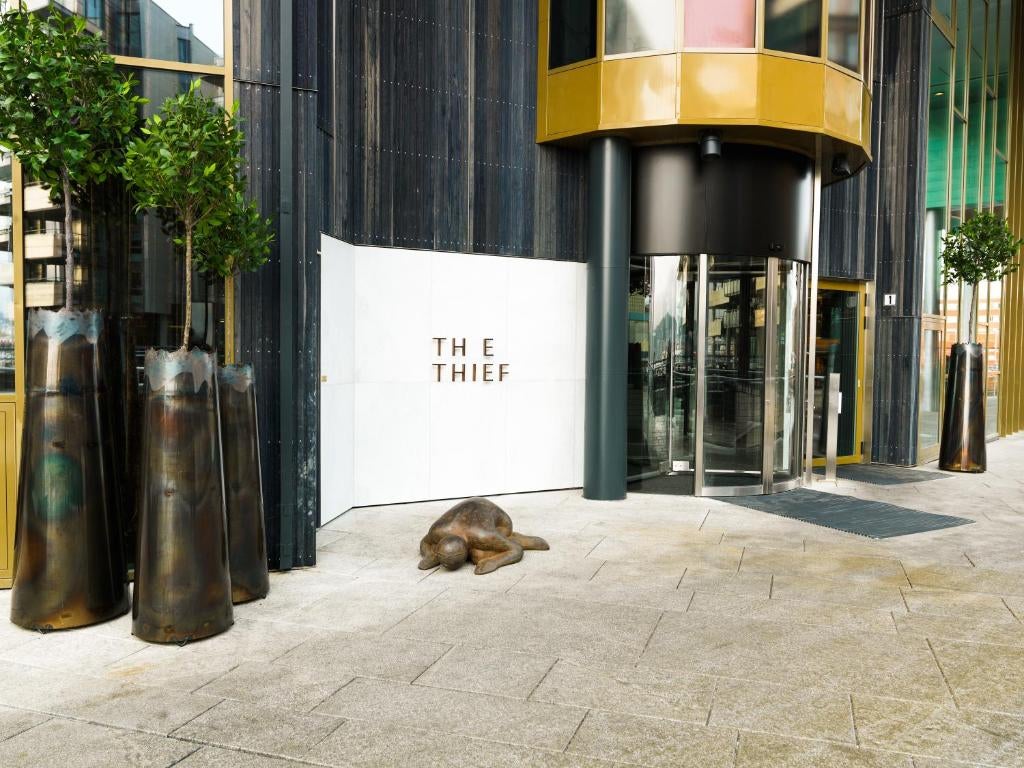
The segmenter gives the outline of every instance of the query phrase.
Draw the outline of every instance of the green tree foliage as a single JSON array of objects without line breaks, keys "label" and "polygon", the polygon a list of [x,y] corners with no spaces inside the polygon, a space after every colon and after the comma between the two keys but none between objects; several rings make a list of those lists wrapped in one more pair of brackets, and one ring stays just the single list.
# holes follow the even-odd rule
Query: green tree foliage
[{"label": "green tree foliage", "polygon": [[145,100],[133,94],[134,80],[118,71],[102,40],[86,31],[85,20],[56,13],[44,16],[28,13],[20,7],[0,14],[0,142],[17,157],[31,177],[50,186],[51,199],[63,202],[65,211],[66,307],[72,307],[72,281],[74,265],[71,206],[89,184],[101,182],[117,173],[122,162],[124,145],[138,121],[138,107]]},{"label": "green tree foliage", "polygon": [[265,263],[273,237],[269,222],[260,216],[255,204],[245,199],[246,184],[240,153],[244,140],[237,118],[201,92],[202,81],[196,80],[185,93],[169,98],[162,106],[160,112],[147,120],[139,136],[128,147],[123,173],[135,197],[137,210],[154,208],[164,221],[181,233],[175,242],[185,249],[185,317],[182,346],[187,348],[191,324],[192,264],[200,271],[211,272],[225,277],[240,271],[250,271]]},{"label": "green tree foliage", "polygon": [[990,213],[979,213],[944,235],[942,242],[943,278],[945,284],[960,282],[973,286],[985,281],[998,281],[1005,275],[1015,272],[1020,267],[1014,257],[1024,241],[1016,238],[1004,220]]}]

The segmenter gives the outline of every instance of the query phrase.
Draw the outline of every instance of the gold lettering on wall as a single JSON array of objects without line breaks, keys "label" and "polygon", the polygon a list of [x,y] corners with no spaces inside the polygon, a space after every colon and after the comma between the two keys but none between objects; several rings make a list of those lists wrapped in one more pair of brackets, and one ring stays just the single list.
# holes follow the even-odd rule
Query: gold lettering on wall
[{"label": "gold lettering on wall", "polygon": [[436,361],[432,363],[435,383],[464,383],[469,382],[492,383],[503,382],[510,376],[509,363],[499,363],[491,361],[467,361],[467,357],[471,356],[478,348],[482,358],[495,358],[495,339],[491,337],[481,338],[479,347],[474,340],[470,344],[466,337],[431,337],[432,347]]}]

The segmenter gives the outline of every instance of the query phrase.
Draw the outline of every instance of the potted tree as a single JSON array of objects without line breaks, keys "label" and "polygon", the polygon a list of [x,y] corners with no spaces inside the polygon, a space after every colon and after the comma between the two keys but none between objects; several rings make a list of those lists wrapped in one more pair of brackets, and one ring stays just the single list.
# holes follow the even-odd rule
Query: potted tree
[{"label": "potted tree", "polygon": [[140,210],[151,209],[162,218],[183,251],[184,315],[181,347],[173,351],[151,349],[146,353],[139,539],[135,576],[133,634],[151,642],[182,642],[223,632],[233,623],[215,352],[190,347],[193,269],[226,273],[260,264],[259,257],[237,257],[236,248],[268,249],[269,226],[245,199],[240,151],[244,140],[235,117],[202,93],[199,79],[186,92],[167,100],[128,148],[123,172]]},{"label": "potted tree", "polygon": [[942,242],[943,284],[959,283],[961,287],[960,313],[967,312],[961,323],[958,342],[953,345],[948,363],[946,391],[940,447],[939,467],[946,471],[981,472],[986,471],[985,425],[985,388],[986,366],[983,346],[976,341],[978,302],[978,285],[984,281],[998,281],[1017,270],[1016,253],[1024,241],[1016,238],[1003,219],[988,213],[979,213],[945,235]]},{"label": "potted tree", "polygon": [[11,619],[19,625],[39,629],[71,628],[109,619],[128,610],[123,547],[112,479],[106,380],[102,366],[104,338],[102,314],[96,310],[77,311],[74,307],[74,235],[72,209],[87,187],[115,174],[122,163],[124,144],[136,124],[140,98],[133,94],[134,81],[118,71],[102,40],[88,33],[82,18],[30,14],[21,5],[0,15],[0,143],[10,149],[33,179],[49,186],[51,200],[63,204],[64,309],[34,309],[27,314],[27,398],[24,418]]}]

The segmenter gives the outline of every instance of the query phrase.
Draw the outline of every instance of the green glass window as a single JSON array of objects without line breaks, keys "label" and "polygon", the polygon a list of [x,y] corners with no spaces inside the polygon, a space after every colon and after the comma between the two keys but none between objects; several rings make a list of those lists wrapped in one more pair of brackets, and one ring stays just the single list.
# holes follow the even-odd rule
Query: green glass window
[{"label": "green glass window", "polygon": [[950,87],[953,51],[950,44],[934,25],[931,31],[931,67],[929,81],[928,141],[926,172],[926,199],[924,253],[924,298],[923,311],[927,314],[939,314],[941,310],[941,269],[940,265],[941,239],[947,223],[949,178],[948,165],[950,146],[950,128],[951,102]]},{"label": "green glass window", "polygon": [[647,51],[672,50],[675,46],[675,0],[605,0],[605,53],[609,55]]},{"label": "green glass window", "polygon": [[821,56],[821,25],[822,7],[821,0],[765,0],[765,24],[764,45],[768,49],[810,56]]},{"label": "green glass window", "polygon": [[597,11],[596,0],[551,0],[549,22],[549,68],[553,69],[570,64],[595,58],[597,54]]},{"label": "green glass window", "polygon": [[958,225],[963,219],[964,196],[963,192],[966,148],[966,122],[958,117],[954,117],[954,122],[952,140],[952,154],[951,193],[950,197],[951,205],[951,227]]},{"label": "green glass window", "polygon": [[967,117],[968,125],[967,162],[965,197],[966,215],[969,219],[980,207],[985,153],[984,148],[984,125],[986,97],[984,83],[985,4],[979,0],[975,0],[971,8],[971,42],[969,54],[969,77]]},{"label": "green glass window", "polygon": [[932,9],[933,13],[942,16],[948,21],[952,22],[952,0],[932,0]]},{"label": "green glass window", "polygon": [[968,77],[968,65],[969,61],[968,40],[970,28],[970,0],[958,0],[956,7],[957,18],[956,25],[956,74],[954,98],[955,108],[962,112],[966,112],[966,100]]},{"label": "green glass window", "polygon": [[828,59],[833,62],[854,71],[860,71],[860,40],[861,6],[860,0],[832,0],[829,4],[828,33]]}]

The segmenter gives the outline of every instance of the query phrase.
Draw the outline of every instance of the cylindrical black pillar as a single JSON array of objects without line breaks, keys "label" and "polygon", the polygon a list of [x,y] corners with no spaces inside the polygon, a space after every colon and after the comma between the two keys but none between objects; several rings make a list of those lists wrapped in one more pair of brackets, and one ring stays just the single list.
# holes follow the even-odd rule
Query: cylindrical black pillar
[{"label": "cylindrical black pillar", "polygon": [[590,143],[587,258],[587,322],[584,475],[584,498],[598,500],[620,500],[626,496],[627,319],[631,206],[631,145],[627,140],[617,137],[601,137]]}]

